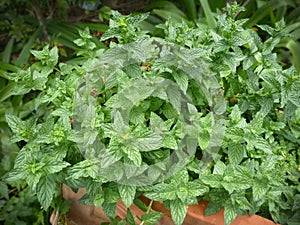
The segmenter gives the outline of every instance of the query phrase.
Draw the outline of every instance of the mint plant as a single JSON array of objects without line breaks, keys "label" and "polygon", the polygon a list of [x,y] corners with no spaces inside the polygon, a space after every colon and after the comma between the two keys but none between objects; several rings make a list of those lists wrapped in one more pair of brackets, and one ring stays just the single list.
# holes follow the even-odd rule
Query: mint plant
[{"label": "mint plant", "polygon": [[[139,205],[138,197],[143,194],[152,200],[163,201],[165,206],[170,209],[174,224],[183,224],[188,205],[195,204],[201,199],[210,200],[206,215],[212,214],[224,207],[225,225],[230,224],[237,215],[258,213],[283,224],[295,225],[299,218],[299,160],[300,76],[293,67],[286,68],[277,58],[274,48],[284,34],[281,30],[284,25],[282,21],[274,28],[264,25],[258,26],[271,36],[263,41],[255,30],[243,28],[244,20],[235,20],[234,15],[241,9],[236,5],[226,7],[226,13],[217,13],[217,27],[212,28],[200,23],[194,27],[184,22],[176,23],[170,20],[158,26],[165,34],[161,37],[151,37],[150,33],[137,27],[148,15],[131,15],[125,16],[113,11],[109,30],[102,36],[101,41],[110,40],[109,49],[99,49],[97,43],[93,44],[88,29],[80,32],[81,39],[73,40],[78,46],[78,58],[65,62],[60,62],[56,46],[51,49],[47,46],[42,51],[31,51],[38,61],[27,68],[5,73],[6,77],[19,86],[13,91],[15,95],[26,94],[34,98],[31,104],[32,112],[23,116],[13,111],[7,111],[6,120],[14,134],[10,140],[22,145],[13,170],[6,179],[10,182],[25,181],[38,198],[44,209],[62,207],[59,197],[61,184],[65,183],[75,190],[85,186],[87,191],[80,201],[86,204],[100,206],[111,219],[113,224],[134,224],[132,213],[128,210],[127,217],[119,223],[114,219],[117,201],[121,199],[127,207],[134,203]],[[162,215],[152,211],[150,206],[141,206],[147,213],[140,219],[143,224],[156,224]]]}]

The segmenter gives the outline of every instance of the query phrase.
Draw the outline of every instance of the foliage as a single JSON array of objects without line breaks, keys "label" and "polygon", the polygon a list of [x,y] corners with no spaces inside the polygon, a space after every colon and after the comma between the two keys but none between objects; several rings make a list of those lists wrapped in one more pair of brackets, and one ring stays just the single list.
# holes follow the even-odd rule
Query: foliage
[{"label": "foliage", "polygon": [[[41,50],[32,50],[33,63],[23,69],[6,63],[1,64],[3,84],[11,89],[0,92],[1,102],[8,109],[1,114],[6,136],[2,138],[6,144],[9,135],[15,149],[21,148],[15,160],[14,168],[6,177],[6,182],[13,184],[25,182],[38,199],[43,209],[64,207],[58,197],[61,183],[65,183],[75,190],[86,186],[87,192],[80,201],[86,204],[100,206],[112,220],[112,224],[134,224],[132,213],[128,210],[126,218],[119,222],[114,219],[117,201],[121,199],[128,208],[132,203],[139,204],[138,199],[141,193],[153,200],[161,200],[170,211],[175,224],[182,224],[189,204],[197,204],[199,199],[211,200],[205,215],[217,212],[221,207],[225,207],[225,225],[229,224],[238,215],[259,213],[283,224],[293,225],[299,222],[299,204],[300,188],[299,183],[300,91],[300,77],[293,66],[281,65],[274,50],[275,46],[285,38],[286,32],[282,19],[273,27],[269,25],[258,25],[258,29],[268,34],[263,41],[256,30],[245,28],[246,19],[237,20],[235,16],[241,9],[235,4],[226,8],[224,13],[218,12],[213,19],[216,23],[198,23],[194,25],[184,21],[176,22],[169,20],[157,27],[164,35],[156,38],[139,26],[147,18],[147,14],[141,14],[124,16],[113,11],[109,29],[100,40],[109,43],[109,49],[91,35],[89,29],[81,30],[78,37],[73,39],[77,56],[69,60],[60,55],[57,47],[46,46]],[[162,215],[152,211],[151,205],[142,207],[146,213],[139,219],[145,224],[156,224]],[[17,102],[14,106],[5,99]],[[11,135],[5,120],[11,129]]]},{"label": "foliage", "polygon": [[[24,66],[30,59],[30,49],[38,49],[47,44],[57,45],[61,55],[68,58],[72,57],[73,51],[78,49],[78,46],[72,41],[79,38],[80,38],[78,31],[87,27],[91,29],[95,32],[102,32],[107,29],[107,25],[93,22],[90,22],[88,15],[88,11],[85,12],[82,7],[84,1],[61,0],[59,1],[37,1],[35,0],[31,2],[20,0],[16,1],[1,1],[2,6],[0,10],[1,26],[0,33],[2,38],[1,41],[1,51],[0,55],[4,62],[11,63],[18,66]],[[108,11],[101,12],[100,10],[99,16],[103,14],[106,19]],[[99,47],[104,47],[103,43],[97,42]],[[91,1],[90,4],[96,4],[96,1]],[[93,37],[94,43],[97,38]],[[76,12],[80,14],[80,16],[76,15]]]},{"label": "foliage", "polygon": [[[233,15],[236,19],[248,19],[243,25],[243,27],[256,29],[255,25],[262,24],[266,24],[274,27],[277,22],[284,19],[286,22],[285,32],[290,34],[283,39],[275,46],[280,49],[276,51],[280,54],[278,58],[285,61],[289,60],[289,63],[294,65],[299,72],[300,70],[300,61],[299,57],[300,53],[299,32],[299,18],[300,2],[297,0],[285,0],[281,1],[277,0],[249,0],[240,0],[236,2],[246,10],[238,11]],[[215,16],[218,11],[224,7],[225,7],[228,1],[224,0],[219,1],[195,0],[168,1],[156,0],[151,3],[148,7],[149,11],[151,8],[151,16],[143,26],[154,33],[158,32],[153,26],[166,20],[170,19],[179,23],[183,20],[190,25],[197,24],[198,22],[205,23],[213,29],[216,25]],[[258,30],[261,37],[265,39],[269,37],[267,34]]]}]

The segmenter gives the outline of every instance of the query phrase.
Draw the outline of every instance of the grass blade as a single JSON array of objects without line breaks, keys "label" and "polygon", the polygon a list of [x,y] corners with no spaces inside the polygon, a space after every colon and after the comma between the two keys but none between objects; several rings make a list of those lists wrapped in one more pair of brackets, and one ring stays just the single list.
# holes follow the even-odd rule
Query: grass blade
[{"label": "grass blade", "polygon": [[16,61],[15,60],[15,65],[20,66],[24,66],[24,65],[28,60],[30,56],[30,50],[33,44],[39,35],[41,31],[41,28],[38,28],[29,39],[27,43],[25,44]]},{"label": "grass blade", "polygon": [[207,23],[210,28],[215,28],[217,25],[216,21],[212,12],[210,8],[209,4],[207,0],[200,0],[201,5],[205,15]]},{"label": "grass blade", "polygon": [[169,19],[171,19],[177,22],[181,22],[183,20],[187,21],[187,18],[168,10],[160,9],[154,9],[152,12],[157,15],[161,17],[166,20]]},{"label": "grass blade", "polygon": [[[161,17],[165,19],[170,18],[168,17],[179,19],[177,18],[182,18],[178,20],[181,21],[182,19],[186,20],[187,18],[186,14],[181,10],[173,3],[168,1],[154,1],[154,2],[150,4],[147,8],[147,12],[148,11],[152,9],[153,9],[153,11],[162,9],[169,12],[168,14],[174,14],[172,15],[167,17],[168,18],[163,17]],[[161,14],[165,14],[167,13],[163,13]]]},{"label": "grass blade", "polygon": [[[15,66],[5,62],[0,62],[0,69],[4,70],[5,71],[17,72],[19,69],[19,67]],[[2,73],[0,73],[0,76],[2,76]]]},{"label": "grass blade", "polygon": [[265,17],[270,14],[270,10],[272,12],[273,10],[283,6],[289,6],[287,5],[294,6],[293,1],[289,0],[284,1],[280,0],[273,0],[266,4],[265,4],[259,8],[254,12],[250,18],[244,25],[245,27],[249,28],[255,25],[256,24]]},{"label": "grass blade", "polygon": [[197,14],[196,5],[194,0],[183,0],[183,2],[185,5],[187,12],[188,18],[193,21],[195,21],[197,18]]},{"label": "grass blade", "polygon": [[16,85],[16,83],[12,82],[8,83],[4,88],[1,89],[0,94],[0,103],[7,99],[8,98],[12,95],[12,91]]},{"label": "grass blade", "polygon": [[292,60],[298,72],[300,72],[300,43],[292,39],[289,39],[286,44],[286,47],[291,51],[292,55]]},{"label": "grass blade", "polygon": [[14,38],[11,38],[8,42],[3,52],[2,61],[6,63],[9,63],[12,51],[14,40]]}]

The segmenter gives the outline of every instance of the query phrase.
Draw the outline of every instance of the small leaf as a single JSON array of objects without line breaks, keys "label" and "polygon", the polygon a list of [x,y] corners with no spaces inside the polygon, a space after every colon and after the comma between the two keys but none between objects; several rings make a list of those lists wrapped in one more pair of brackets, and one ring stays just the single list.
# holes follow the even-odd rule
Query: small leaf
[{"label": "small leaf", "polygon": [[104,197],[102,193],[99,193],[93,196],[93,203],[96,207],[100,207],[104,201]]},{"label": "small leaf", "polygon": [[181,90],[185,93],[186,93],[188,86],[188,79],[189,81],[187,74],[180,70],[176,72],[173,72],[173,76],[176,82],[179,86]]},{"label": "small leaf", "polygon": [[17,133],[19,131],[20,127],[23,127],[24,125],[24,123],[21,119],[14,115],[6,115],[5,118],[6,116],[6,120],[9,126],[13,132]]},{"label": "small leaf", "polygon": [[170,207],[172,218],[174,222],[176,225],[180,225],[183,224],[184,219],[186,215],[188,207],[185,203],[178,199],[176,199],[171,201],[170,202]]},{"label": "small leaf", "polygon": [[145,205],[145,203],[138,198],[134,199],[134,204],[143,211],[146,212],[148,209],[147,205]]},{"label": "small leaf", "polygon": [[229,159],[232,165],[238,165],[243,159],[246,155],[246,150],[244,145],[240,144],[233,144],[229,146],[228,147],[228,153]]},{"label": "small leaf", "polygon": [[147,224],[145,225],[156,225],[161,218],[163,214],[159,212],[151,212],[153,213],[143,214],[141,218],[142,220],[143,221]]},{"label": "small leaf", "polygon": [[141,166],[142,162],[142,158],[141,154],[138,150],[130,148],[124,148],[124,149],[126,153],[128,158],[132,161],[134,165],[139,166]]},{"label": "small leaf", "polygon": [[9,198],[9,190],[6,183],[2,181],[0,181],[0,196],[2,196],[8,200]]},{"label": "small leaf", "polygon": [[222,185],[223,176],[219,174],[213,174],[215,175],[210,175],[202,177],[201,176],[201,181],[206,184],[210,186],[211,187],[216,188],[220,188],[222,187],[221,183]]},{"label": "small leaf", "polygon": [[121,197],[123,201],[126,206],[126,207],[130,207],[130,206],[133,202],[135,195],[136,191],[136,187],[135,186],[131,186],[127,185],[118,184],[118,189]]},{"label": "small leaf", "polygon": [[260,112],[264,118],[269,112],[270,112],[273,107],[273,99],[271,98],[261,98],[263,99],[259,99],[259,103],[261,106]]},{"label": "small leaf", "polygon": [[209,131],[205,130],[203,130],[199,132],[198,143],[202,150],[205,150],[208,146],[210,142],[210,135]]},{"label": "small leaf", "polygon": [[230,117],[232,121],[236,124],[241,120],[241,112],[238,106],[239,105],[235,105],[232,109],[230,116],[229,114],[229,119]]},{"label": "small leaf", "polygon": [[126,225],[126,220],[124,219],[122,220],[117,224],[120,225]]},{"label": "small leaf", "polygon": [[129,224],[130,225],[136,225],[133,215],[130,209],[128,208],[127,210],[126,219]]},{"label": "small leaf", "polygon": [[209,191],[209,188],[205,185],[203,183],[200,179],[198,179],[191,182],[188,182],[187,186],[188,192],[188,198],[203,196],[205,194]]},{"label": "small leaf", "polygon": [[112,217],[116,216],[115,215],[116,209],[116,203],[108,203],[104,202],[102,205],[103,210],[107,216]]},{"label": "small leaf", "polygon": [[226,134],[225,134],[228,139],[233,142],[237,143],[243,140],[244,132],[245,131],[241,128],[235,127],[231,127],[226,129]]},{"label": "small leaf", "polygon": [[223,175],[226,168],[226,166],[223,162],[219,160],[214,166],[213,174],[218,174]]},{"label": "small leaf", "polygon": [[211,201],[210,201],[208,205],[205,210],[205,214],[203,215],[207,216],[212,215],[220,211],[222,207],[220,204],[215,203]]}]

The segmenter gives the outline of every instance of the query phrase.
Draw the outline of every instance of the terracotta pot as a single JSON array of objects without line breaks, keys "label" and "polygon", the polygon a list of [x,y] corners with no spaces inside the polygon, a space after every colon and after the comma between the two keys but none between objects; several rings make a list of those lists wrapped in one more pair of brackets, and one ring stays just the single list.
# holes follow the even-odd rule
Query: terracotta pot
[{"label": "terracotta pot", "polygon": [[[67,225],[98,225],[104,222],[109,222],[109,220],[103,211],[101,207],[87,206],[79,204],[77,200],[81,198],[85,193],[85,189],[80,189],[76,194],[67,186],[63,184],[63,197],[67,200],[71,201],[70,209],[67,215]],[[184,221],[183,225],[224,225],[224,209],[221,210],[216,214],[204,217],[204,213],[208,203],[207,201],[200,201],[198,205],[193,205],[189,206],[187,215]],[[246,215],[244,216],[239,216],[229,225],[275,225],[274,222],[264,218],[257,215],[250,216]],[[162,202],[158,202],[154,201],[152,205],[152,209],[156,211],[162,212],[164,215],[157,225],[174,225],[173,220],[172,222],[170,211],[165,208]],[[127,209],[123,202],[119,201],[117,205],[116,215],[121,218],[125,218],[126,216]],[[144,212],[133,204],[130,208],[134,215],[140,217]],[[150,202],[150,200],[142,196],[141,199],[147,206]],[[50,221],[52,225],[55,216],[53,212]],[[140,221],[136,218],[136,222],[138,225]]]}]

